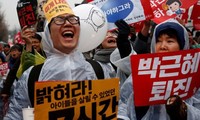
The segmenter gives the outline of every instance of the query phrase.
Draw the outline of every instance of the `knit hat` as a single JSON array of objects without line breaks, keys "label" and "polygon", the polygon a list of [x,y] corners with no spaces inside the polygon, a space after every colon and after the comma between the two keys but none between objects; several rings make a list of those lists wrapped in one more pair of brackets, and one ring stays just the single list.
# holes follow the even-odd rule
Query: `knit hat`
[{"label": "knit hat", "polygon": [[189,39],[188,34],[184,26],[181,25],[177,20],[173,19],[169,19],[155,26],[154,32],[152,37],[151,46],[151,53],[155,53],[155,48],[156,42],[158,39],[158,37],[163,30],[167,30],[167,31],[171,29],[172,30],[176,31],[177,32],[173,35],[176,35],[178,39],[178,44],[179,42],[180,49],[185,50],[189,49]]},{"label": "knit hat", "polygon": [[56,0],[48,0],[48,2],[43,6],[43,10],[46,18],[49,23],[51,22],[52,18],[56,17],[56,16],[67,13],[71,14],[75,14],[74,13],[66,1],[67,0],[58,0],[60,1]]},{"label": "knit hat", "polygon": [[156,30],[155,33],[156,41],[158,39],[159,35],[160,32],[164,30],[170,29],[174,29],[177,33],[178,37],[178,42],[180,46],[180,49],[183,49],[185,44],[184,29],[180,24],[173,22],[166,22],[158,26],[155,30]]}]

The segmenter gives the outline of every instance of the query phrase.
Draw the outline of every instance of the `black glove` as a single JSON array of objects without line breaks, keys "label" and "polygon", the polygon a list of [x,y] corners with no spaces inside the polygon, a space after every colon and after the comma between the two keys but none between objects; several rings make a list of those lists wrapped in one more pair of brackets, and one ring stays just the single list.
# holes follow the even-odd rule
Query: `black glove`
[{"label": "black glove", "polygon": [[130,33],[130,26],[122,19],[118,20],[115,22],[115,24],[118,28],[119,34],[129,35]]},{"label": "black glove", "polygon": [[187,120],[187,107],[186,105],[178,95],[176,95],[169,97],[167,100],[166,106],[166,110],[169,116],[170,116],[170,120]]},{"label": "black glove", "polygon": [[118,32],[118,36],[116,40],[117,40],[117,47],[118,47],[121,58],[123,58],[127,56],[131,53],[131,47],[130,43],[128,39],[128,36],[130,32],[130,28],[128,24],[122,19],[118,20],[115,22],[115,24],[118,28],[119,34]]}]

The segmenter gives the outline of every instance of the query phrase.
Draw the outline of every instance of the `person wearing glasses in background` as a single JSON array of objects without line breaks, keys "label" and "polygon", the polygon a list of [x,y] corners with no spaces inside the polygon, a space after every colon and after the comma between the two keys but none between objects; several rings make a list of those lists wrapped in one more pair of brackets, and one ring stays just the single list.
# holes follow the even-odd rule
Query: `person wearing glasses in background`
[{"label": "person wearing glasses in background", "polygon": [[[70,9],[68,4],[66,2],[65,7],[61,7],[65,10],[57,14],[45,13],[46,19],[47,20],[46,25],[44,29],[44,33],[42,43],[43,49],[47,57],[41,69],[38,80],[39,82],[43,81],[58,80],[64,80],[62,81],[71,80],[90,80],[97,79],[96,75],[91,65],[85,59],[82,53],[76,49],[78,43],[80,31],[80,24],[79,17],[75,16],[72,10]],[[19,79],[14,91],[13,96],[10,103],[8,111],[3,120],[22,120],[22,108],[28,108],[28,106],[33,107],[30,100],[28,92],[28,79],[30,72],[33,67],[33,65],[23,73]],[[45,10],[45,4],[43,8]],[[46,5],[50,2],[48,1]]]},{"label": "person wearing glasses in background", "polygon": [[104,73],[104,78],[111,78],[109,77],[113,78],[116,77],[116,67],[111,63],[110,58],[111,53],[117,48],[117,42],[116,40],[118,33],[115,29],[114,31],[108,31],[105,38],[101,44],[95,49],[95,53],[94,54],[93,59],[98,62],[101,66],[103,70],[103,71],[107,71],[105,72]]}]

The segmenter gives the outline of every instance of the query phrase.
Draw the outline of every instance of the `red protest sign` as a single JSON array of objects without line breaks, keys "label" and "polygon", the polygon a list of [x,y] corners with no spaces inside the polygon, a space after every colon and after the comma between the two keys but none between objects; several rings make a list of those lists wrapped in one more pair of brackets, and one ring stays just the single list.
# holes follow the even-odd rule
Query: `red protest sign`
[{"label": "red protest sign", "polygon": [[186,0],[155,0],[157,1],[153,0],[150,0],[151,4],[151,7],[153,11],[155,18],[154,16],[153,21],[157,23],[157,24],[164,21],[168,19],[177,17],[181,19],[182,19],[184,13],[186,13],[188,8],[196,3],[197,3],[198,0],[190,0],[189,2]]},{"label": "red protest sign", "polygon": [[179,95],[182,99],[186,99],[192,96],[200,86],[199,76],[200,72],[199,61],[200,63],[200,49],[194,49],[190,50],[187,50],[175,52],[163,53],[148,54],[134,55],[131,56],[131,62],[133,82],[134,97],[134,101],[136,106],[142,106],[160,104],[164,104],[166,103],[166,99],[172,95]]},{"label": "red protest sign", "polygon": [[24,46],[25,42],[22,38],[21,36],[21,32],[18,32],[14,37],[14,43],[17,44],[15,43],[22,44],[23,44]]},{"label": "red protest sign", "polygon": [[200,1],[194,5],[193,8],[191,15],[190,19],[191,17],[191,19],[196,20],[200,19],[200,13],[196,11],[200,10]]},{"label": "red protest sign", "polygon": [[8,70],[8,63],[6,62],[1,64],[0,65],[0,75],[2,76],[6,75],[6,74]]},{"label": "red protest sign", "polygon": [[37,20],[36,19],[36,15],[35,15],[33,7],[31,3],[29,2],[20,2],[22,3],[18,3],[17,10],[18,17],[21,28],[22,28],[27,25],[28,26],[34,25],[35,24]]},{"label": "red protest sign", "polygon": [[154,15],[152,10],[151,7],[150,1],[145,0],[141,0],[141,3],[144,9],[144,12],[146,19],[150,19],[154,18]]}]

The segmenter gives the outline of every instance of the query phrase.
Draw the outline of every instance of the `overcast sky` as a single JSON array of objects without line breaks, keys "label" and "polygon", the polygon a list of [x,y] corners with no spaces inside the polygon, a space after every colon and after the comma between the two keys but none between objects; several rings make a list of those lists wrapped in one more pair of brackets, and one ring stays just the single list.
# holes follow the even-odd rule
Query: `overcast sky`
[{"label": "overcast sky", "polygon": [[5,19],[8,25],[9,25],[8,29],[9,27],[9,30],[16,28],[14,27],[19,28],[19,23],[16,10],[16,7],[18,0],[0,0],[1,7],[1,11],[4,11],[5,17]]},{"label": "overcast sky", "polygon": [[[0,0],[1,8],[1,10],[3,10],[5,15],[5,19],[7,23],[9,26],[9,30],[16,28],[20,28],[20,27],[17,15],[16,9],[17,3],[19,0]],[[71,7],[73,8],[74,3],[80,3],[84,0],[67,0]]]}]

